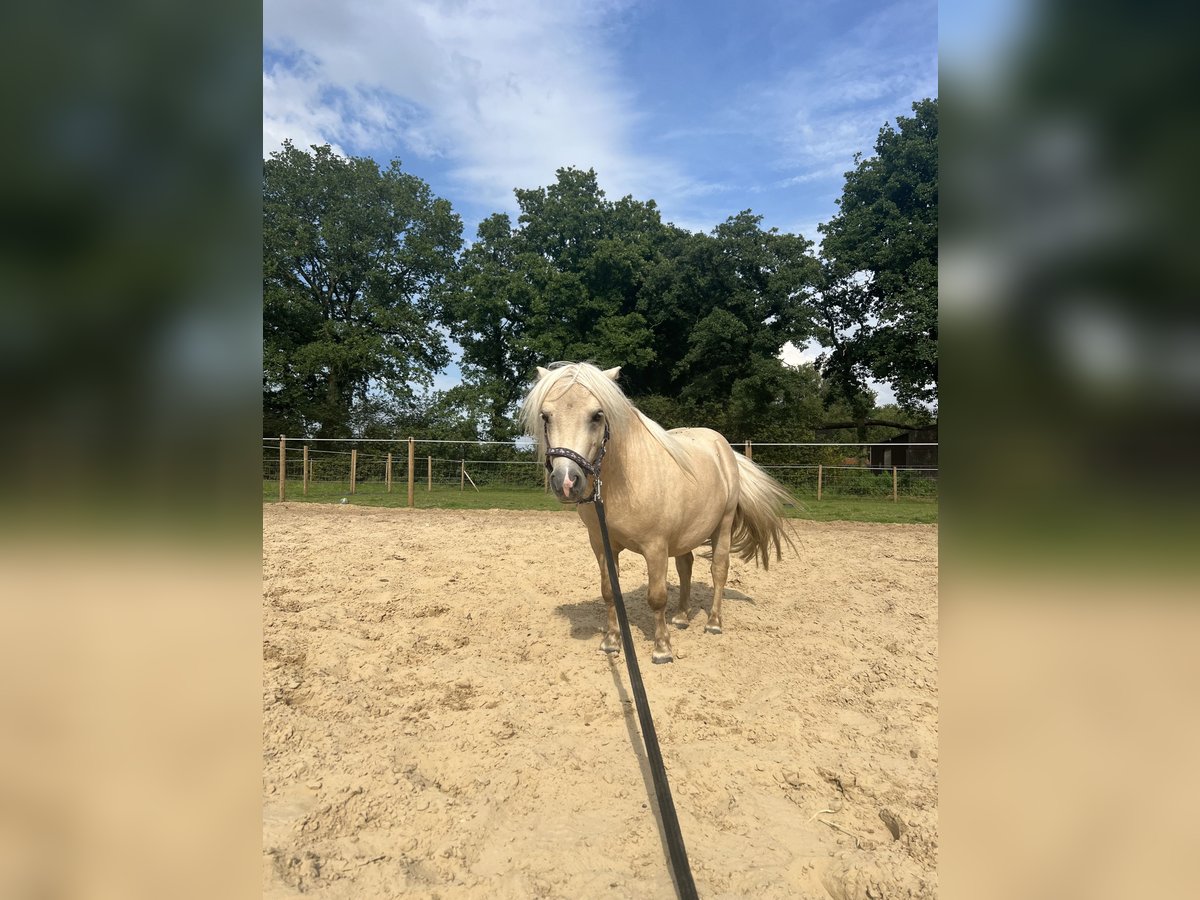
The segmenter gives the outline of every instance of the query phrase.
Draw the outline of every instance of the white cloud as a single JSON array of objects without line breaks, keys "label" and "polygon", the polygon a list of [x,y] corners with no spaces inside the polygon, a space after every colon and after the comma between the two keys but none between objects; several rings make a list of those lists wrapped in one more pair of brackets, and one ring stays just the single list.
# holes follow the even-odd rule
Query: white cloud
[{"label": "white cloud", "polygon": [[316,96],[316,84],[286,71],[277,71],[263,74],[263,97],[264,109],[263,132],[263,157],[280,148],[284,140],[290,138],[297,147],[305,149],[312,145],[330,143],[335,151],[344,155],[342,148],[329,136],[339,131],[339,118],[333,110],[322,107]]},{"label": "white cloud", "polygon": [[755,114],[764,118],[770,133],[780,139],[780,168],[801,170],[787,180],[793,185],[828,178],[838,179],[853,166],[853,156],[858,151],[870,156],[879,129],[900,114],[909,114],[912,101],[938,95],[936,54],[925,47],[909,52],[897,51],[911,33],[923,33],[936,18],[936,4],[930,0],[901,0],[873,11],[826,51],[802,62],[777,84],[765,87],[753,104]]},{"label": "white cloud", "polygon": [[604,43],[618,5],[575,0],[459,0],[455,3],[423,0],[387,5],[356,0],[335,4],[305,0],[265,0],[264,41],[270,60],[264,84],[264,152],[286,137],[314,134],[383,155],[415,154],[449,161],[451,174],[485,206],[513,209],[512,189],[550,183],[561,166],[595,167],[609,195],[659,196],[663,192],[699,190],[673,163],[631,152],[631,133],[637,121],[631,96],[620,80],[614,56]]},{"label": "white cloud", "polygon": [[777,182],[773,187],[782,188],[835,178],[840,178],[853,167],[849,159],[848,159],[844,161],[835,162],[825,166],[812,169],[802,174],[790,177]]},{"label": "white cloud", "polygon": [[[559,166],[594,167],[607,194],[657,200],[666,219],[702,232],[770,193],[803,204],[767,221],[817,240],[814,222],[827,220],[855,151],[870,151],[877,129],[919,97],[936,95],[936,57],[926,37],[937,10],[932,0],[902,0],[877,8],[848,29],[823,41],[798,41],[794,68],[756,84],[739,82],[737,74],[714,75],[731,93],[700,83],[695,90],[710,99],[705,112],[660,132],[637,110],[656,90],[622,67],[620,29],[637,26],[631,0],[405,0],[401,2],[264,0],[264,155],[289,137],[299,146],[327,142],[355,153],[434,162],[458,193],[481,209],[515,212],[514,188],[550,184]],[[703,156],[710,143],[733,148],[726,158]]]}]

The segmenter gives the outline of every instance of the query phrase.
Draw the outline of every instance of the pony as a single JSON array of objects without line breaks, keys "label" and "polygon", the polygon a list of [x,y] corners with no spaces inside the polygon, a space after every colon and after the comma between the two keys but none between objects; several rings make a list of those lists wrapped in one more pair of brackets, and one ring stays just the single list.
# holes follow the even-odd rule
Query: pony
[{"label": "pony", "polygon": [[648,574],[648,603],[655,616],[653,663],[670,663],[674,657],[666,621],[668,558],[674,558],[680,582],[678,609],[670,622],[681,629],[690,623],[691,576],[696,548],[711,544],[712,603],[704,630],[715,635],[723,632],[722,603],[731,552],[769,568],[771,551],[781,560],[783,543],[795,549],[782,520],[782,504],[791,498],[785,489],[745,456],[734,452],[720,433],[702,427],[667,430],[639,411],[616,384],[620,367],[603,371],[588,363],[560,363],[549,368],[537,367],[538,378],[521,405],[521,424],[538,441],[538,455],[549,470],[549,484],[558,500],[574,505],[586,528],[601,574],[601,592],[607,608],[607,628],[599,649],[611,654],[620,651],[621,641],[595,500],[598,479],[615,564],[626,548],[644,557]]}]

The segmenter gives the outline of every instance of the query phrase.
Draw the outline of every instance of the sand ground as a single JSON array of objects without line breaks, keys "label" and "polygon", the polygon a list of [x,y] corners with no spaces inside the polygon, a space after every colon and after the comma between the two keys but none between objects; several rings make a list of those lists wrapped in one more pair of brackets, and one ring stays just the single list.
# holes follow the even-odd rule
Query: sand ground
[{"label": "sand ground", "polygon": [[[412,510],[274,503],[264,508],[264,896],[339,898],[674,897],[623,658],[598,651],[605,616],[597,570],[582,523],[570,512]],[[642,557],[625,552],[620,572],[638,655],[700,897],[904,898],[936,896],[938,771],[937,527],[796,522],[798,554],[764,570],[737,560],[731,565],[722,636],[702,630],[711,597],[706,560],[695,561],[692,626],[674,633],[675,663],[650,665],[652,624]]]}]

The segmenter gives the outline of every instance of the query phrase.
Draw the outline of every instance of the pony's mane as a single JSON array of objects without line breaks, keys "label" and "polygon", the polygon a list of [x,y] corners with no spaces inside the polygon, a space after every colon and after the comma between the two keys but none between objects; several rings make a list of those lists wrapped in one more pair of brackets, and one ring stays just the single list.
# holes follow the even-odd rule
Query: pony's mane
[{"label": "pony's mane", "polygon": [[520,419],[526,433],[537,440],[538,459],[545,459],[544,432],[540,419],[541,408],[549,397],[567,389],[571,384],[577,384],[592,394],[600,404],[608,421],[611,434],[616,437],[637,427],[643,427],[651,436],[687,474],[693,475],[685,447],[657,423],[642,413],[625,395],[617,384],[591,363],[570,363],[551,370],[549,374],[537,381],[523,402]]}]

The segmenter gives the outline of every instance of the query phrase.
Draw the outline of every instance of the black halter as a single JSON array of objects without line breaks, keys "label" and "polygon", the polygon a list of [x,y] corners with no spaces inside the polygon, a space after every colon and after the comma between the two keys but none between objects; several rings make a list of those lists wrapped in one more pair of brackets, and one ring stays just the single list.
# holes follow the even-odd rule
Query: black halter
[{"label": "black halter", "polygon": [[[601,465],[610,436],[607,418],[604,420],[604,435],[601,445],[594,461],[589,461],[580,454],[568,448],[558,447],[549,447],[545,454],[545,466],[548,472],[552,469],[552,459],[556,457],[563,457],[576,463],[582,470],[593,478],[593,492],[590,497],[582,499],[577,503],[588,503],[600,500],[602,482],[600,478]],[[548,424],[543,421],[544,429],[545,445],[549,445],[548,432]]]}]

